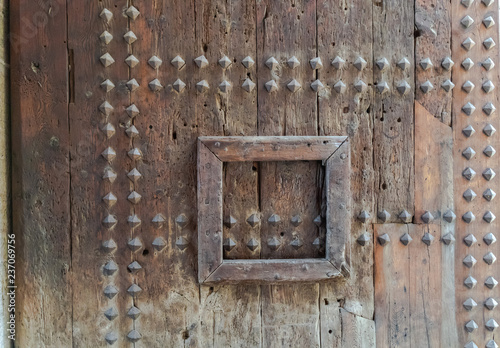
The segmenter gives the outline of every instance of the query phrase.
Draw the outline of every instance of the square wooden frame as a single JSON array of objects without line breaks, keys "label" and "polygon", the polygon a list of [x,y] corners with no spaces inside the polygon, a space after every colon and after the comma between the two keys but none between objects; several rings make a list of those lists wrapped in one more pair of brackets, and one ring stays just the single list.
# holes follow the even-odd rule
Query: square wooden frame
[{"label": "square wooden frame", "polygon": [[[348,137],[338,136],[310,137],[306,136],[256,136],[254,137],[198,137],[198,281],[203,284],[252,282],[267,283],[274,283],[295,281],[316,282],[349,275],[349,240],[351,219],[350,204],[350,146]],[[326,182],[325,186],[327,203],[326,220],[326,239],[325,258],[301,259],[271,259],[223,260],[223,189],[222,184],[223,162],[254,161],[298,161],[300,160],[321,160],[326,167]]]}]

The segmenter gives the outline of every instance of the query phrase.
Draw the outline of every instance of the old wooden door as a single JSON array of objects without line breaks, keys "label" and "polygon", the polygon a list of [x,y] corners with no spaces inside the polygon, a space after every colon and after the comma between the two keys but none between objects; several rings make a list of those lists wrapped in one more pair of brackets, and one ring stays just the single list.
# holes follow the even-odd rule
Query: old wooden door
[{"label": "old wooden door", "polygon": [[494,0],[192,0],[22,0],[11,2],[11,33],[14,225],[18,246],[16,321],[16,347],[432,347],[495,347],[499,270],[495,265],[498,206],[495,202],[498,140],[498,47],[498,3]]}]

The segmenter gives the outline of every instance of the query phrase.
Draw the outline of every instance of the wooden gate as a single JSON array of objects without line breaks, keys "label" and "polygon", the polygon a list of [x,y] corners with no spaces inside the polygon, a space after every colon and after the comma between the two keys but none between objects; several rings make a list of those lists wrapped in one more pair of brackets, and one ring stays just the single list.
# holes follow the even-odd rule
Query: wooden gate
[{"label": "wooden gate", "polygon": [[498,2],[494,0],[213,0],[20,0],[11,2],[12,123],[13,155],[13,224],[18,247],[16,320],[17,332],[16,347],[417,347],[495,347],[500,271],[496,265],[499,208],[494,199],[497,191],[498,105]]}]

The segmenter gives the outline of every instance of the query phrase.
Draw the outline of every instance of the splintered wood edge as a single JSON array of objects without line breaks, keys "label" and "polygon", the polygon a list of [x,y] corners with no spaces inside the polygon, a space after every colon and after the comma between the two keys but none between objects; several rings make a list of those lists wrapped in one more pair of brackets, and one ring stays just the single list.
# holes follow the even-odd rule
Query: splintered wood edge
[{"label": "splintered wood edge", "polygon": [[325,160],[332,155],[335,151],[348,137],[342,136],[285,136],[281,137],[273,136],[251,136],[247,137],[199,137],[199,141],[206,145],[222,162],[254,161],[285,161],[308,160]]}]

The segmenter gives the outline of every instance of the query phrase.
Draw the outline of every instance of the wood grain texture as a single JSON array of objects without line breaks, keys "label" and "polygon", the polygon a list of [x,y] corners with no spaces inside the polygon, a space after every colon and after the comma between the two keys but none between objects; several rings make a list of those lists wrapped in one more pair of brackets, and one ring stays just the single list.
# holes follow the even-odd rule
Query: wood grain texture
[{"label": "wood grain texture", "polygon": [[73,345],[71,312],[72,300],[71,277],[71,237],[70,196],[70,146],[68,116],[68,80],[66,16],[66,2],[56,0],[50,4],[30,1],[17,1],[10,4],[10,48],[13,58],[11,63],[12,161],[14,175],[12,179],[13,199],[13,230],[16,235],[16,275],[18,288],[16,300],[17,339],[15,343],[20,346],[69,346]]},{"label": "wood grain texture", "polygon": [[[375,60],[386,58],[389,63],[388,68],[382,71],[374,66],[373,71],[375,85],[385,82],[391,90],[382,94],[376,91],[373,108],[374,128],[373,144],[374,148],[374,169],[376,173],[375,180],[376,212],[386,210],[392,215],[388,221],[398,221],[397,217],[402,210],[407,210],[410,214],[414,214],[414,136],[413,107],[414,95],[413,90],[401,97],[395,86],[405,80],[409,86],[414,86],[414,43],[413,39],[414,27],[414,3],[395,0],[382,1],[376,0],[373,7],[373,56]],[[410,63],[409,69],[403,71],[395,65],[405,57]],[[397,35],[393,32],[397,27]]]},{"label": "wood grain texture", "polygon": [[359,348],[370,347],[376,347],[375,325],[374,321],[353,314],[341,308],[340,311],[342,323],[342,334],[341,347],[348,347]]}]

